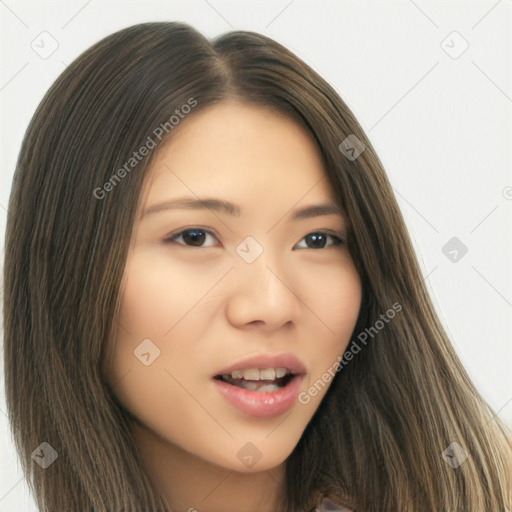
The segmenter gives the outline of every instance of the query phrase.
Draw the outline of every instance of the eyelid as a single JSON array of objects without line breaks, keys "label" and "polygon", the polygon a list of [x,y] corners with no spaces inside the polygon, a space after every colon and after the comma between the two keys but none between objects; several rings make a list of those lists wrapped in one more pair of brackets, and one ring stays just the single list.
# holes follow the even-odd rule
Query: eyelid
[{"label": "eyelid", "polygon": [[[164,243],[176,243],[181,246],[196,249],[211,247],[216,247],[214,246],[200,246],[196,247],[176,242],[176,239],[185,233],[192,231],[201,231],[216,238],[219,242],[219,238],[213,230],[201,227],[202,226],[194,226],[182,229],[165,237]],[[330,236],[334,239],[336,239],[336,243],[326,246],[327,247],[345,245],[345,237],[342,235],[330,229],[311,230],[305,235],[294,245],[294,249],[301,242],[309,235],[314,234],[320,234]],[[302,247],[298,249],[312,249],[307,247]],[[325,248],[313,249],[311,250],[321,250]]]}]

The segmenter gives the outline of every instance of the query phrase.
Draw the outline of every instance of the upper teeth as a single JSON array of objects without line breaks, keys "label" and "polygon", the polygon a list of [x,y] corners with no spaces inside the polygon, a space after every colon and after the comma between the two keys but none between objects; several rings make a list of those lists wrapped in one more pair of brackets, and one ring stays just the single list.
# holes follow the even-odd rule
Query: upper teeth
[{"label": "upper teeth", "polygon": [[236,379],[255,380],[272,380],[283,377],[291,372],[285,368],[268,368],[263,370],[253,369],[235,370],[231,372],[231,377]]}]

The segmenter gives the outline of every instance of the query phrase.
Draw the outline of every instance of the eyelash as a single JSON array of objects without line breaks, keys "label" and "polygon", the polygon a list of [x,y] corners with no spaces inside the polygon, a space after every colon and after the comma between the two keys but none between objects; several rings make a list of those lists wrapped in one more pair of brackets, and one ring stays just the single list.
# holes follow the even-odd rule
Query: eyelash
[{"label": "eyelash", "polygon": [[[213,246],[193,246],[175,241],[184,234],[191,232],[199,232],[207,234],[217,238],[215,234],[208,230],[201,228],[188,228],[177,233],[169,236],[163,242],[167,244],[176,243],[185,247],[197,249],[209,247]],[[323,231],[313,231],[304,236],[301,241],[305,239],[307,236],[315,234],[316,235],[322,235],[331,238],[334,242],[331,244],[324,247],[318,248],[301,247],[300,249],[308,249],[319,250],[324,249],[328,247],[334,247],[339,246],[344,244],[344,240],[337,236],[331,233]]]}]

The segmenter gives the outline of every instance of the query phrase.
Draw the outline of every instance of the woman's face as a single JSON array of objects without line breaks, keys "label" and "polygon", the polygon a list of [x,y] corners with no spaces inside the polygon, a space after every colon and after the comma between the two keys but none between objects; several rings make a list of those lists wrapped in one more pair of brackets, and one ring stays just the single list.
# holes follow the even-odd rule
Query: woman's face
[{"label": "woman's face", "polygon": [[253,472],[277,467],[289,456],[329,387],[333,367],[346,348],[358,315],[361,296],[360,280],[345,243],[344,217],[330,209],[312,208],[335,204],[316,147],[307,132],[293,121],[262,109],[228,102],[209,107],[182,122],[167,145],[159,153],[150,171],[125,269],[118,322],[120,326],[113,363],[107,376],[122,404],[160,441],[208,462],[240,472]]}]

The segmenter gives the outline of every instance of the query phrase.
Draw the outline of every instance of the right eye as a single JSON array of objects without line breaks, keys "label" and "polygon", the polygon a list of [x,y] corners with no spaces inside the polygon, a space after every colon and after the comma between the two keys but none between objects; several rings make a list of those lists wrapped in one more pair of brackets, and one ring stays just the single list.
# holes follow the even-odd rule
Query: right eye
[{"label": "right eye", "polygon": [[211,232],[201,228],[192,228],[190,229],[183,230],[165,239],[165,243],[178,243],[179,245],[183,245],[187,247],[211,247],[215,245],[204,245],[205,239],[209,236],[216,238],[214,234]]}]

